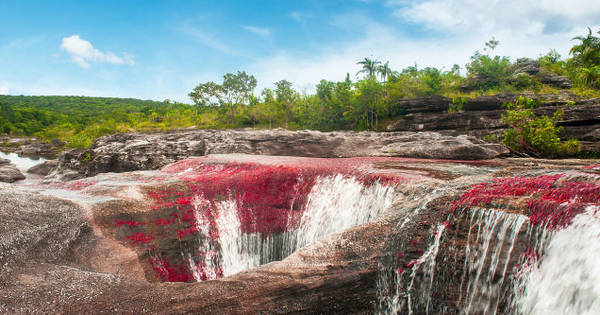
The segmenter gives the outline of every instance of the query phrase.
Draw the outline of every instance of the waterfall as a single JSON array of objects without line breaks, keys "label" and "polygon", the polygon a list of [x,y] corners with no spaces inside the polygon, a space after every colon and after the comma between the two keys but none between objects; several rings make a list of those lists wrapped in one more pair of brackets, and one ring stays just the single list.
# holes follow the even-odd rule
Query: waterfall
[{"label": "waterfall", "polygon": [[[298,249],[327,235],[343,231],[351,227],[373,221],[386,209],[391,205],[396,194],[394,188],[375,182],[369,185],[364,185],[355,178],[341,175],[318,177],[315,183],[307,197],[299,223],[296,228],[281,233],[266,235],[259,233],[244,233],[241,228],[238,212],[238,206],[234,200],[228,200],[217,203],[216,226],[219,232],[220,258],[223,275],[227,276],[273,261],[280,260],[288,256]],[[201,246],[211,246],[204,241]],[[203,233],[198,233],[204,240]]]},{"label": "waterfall", "polygon": [[364,186],[354,178],[338,175],[331,177],[319,177],[309,195],[305,209],[298,228],[295,233],[296,244],[293,246],[295,250],[326,235],[343,231],[351,227],[372,221],[377,218],[380,214],[392,204],[394,193],[394,188],[376,183],[369,186]]},{"label": "waterfall", "polygon": [[[463,307],[463,312],[467,314],[495,314],[499,304],[506,295],[507,286],[505,281],[508,268],[517,237],[523,226],[529,220],[526,216],[488,209],[472,209],[469,226],[470,228],[465,249],[465,260],[462,279],[460,287],[461,297],[467,297],[463,303],[459,302]],[[476,233],[471,232],[476,227]]]},{"label": "waterfall", "polygon": [[[469,230],[464,250],[465,259],[460,282],[455,284],[459,289],[459,296],[464,298],[457,303],[461,308],[461,313],[470,314],[496,314],[499,305],[508,294],[510,289],[507,273],[515,245],[528,220],[526,216],[488,209],[476,209],[471,210],[467,223]],[[439,257],[440,244],[447,226],[443,224],[436,227],[431,243],[423,255],[416,260],[409,275],[406,275],[406,270],[398,270],[382,266],[377,284],[379,304],[378,313],[385,314],[435,314],[444,312],[444,308],[435,309],[432,302],[432,298],[440,281],[445,281],[444,275],[435,268],[449,257]],[[451,271],[442,268],[442,273]]]},{"label": "waterfall", "polygon": [[540,248],[543,253],[538,263],[522,274],[523,278],[517,287],[516,298],[516,314],[541,314],[545,315],[558,314],[600,314],[600,272],[598,265],[600,258],[600,207],[594,206],[589,206],[584,213],[577,215],[569,226],[554,232]]}]

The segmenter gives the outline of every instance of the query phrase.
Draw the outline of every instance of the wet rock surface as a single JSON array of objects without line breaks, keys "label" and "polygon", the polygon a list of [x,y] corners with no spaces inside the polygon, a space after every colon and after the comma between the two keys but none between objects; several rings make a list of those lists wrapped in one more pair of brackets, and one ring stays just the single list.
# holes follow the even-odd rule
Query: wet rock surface
[{"label": "wet rock surface", "polygon": [[486,143],[474,137],[464,136],[458,137],[441,135],[434,132],[391,132],[387,133],[365,132],[342,132],[290,131],[278,130],[198,130],[148,134],[140,133],[117,134],[100,138],[93,143],[89,150],[73,150],[65,152],[59,157],[58,173],[54,174],[57,178],[66,173],[80,178],[106,172],[119,172],[156,169],[170,163],[190,157],[211,154],[241,153],[261,155],[283,155],[307,157],[344,157],[377,156],[470,160],[491,159],[508,153],[507,149],[500,145]]},{"label": "wet rock surface", "polygon": [[[534,178],[554,174],[567,174],[572,181],[594,184],[598,171],[589,161],[575,160],[556,161],[525,159],[509,159],[463,163],[453,161],[380,158],[339,160],[237,155],[215,155],[199,159],[185,160],[159,171],[106,174],[63,184],[23,186],[0,184],[0,262],[5,266],[0,274],[0,311],[8,313],[193,313],[210,314],[287,313],[334,313],[363,314],[383,310],[385,296],[398,296],[398,301],[410,296],[432,296],[430,309],[456,315],[468,303],[470,292],[458,285],[475,277],[476,273],[462,273],[465,262],[465,245],[474,250],[486,242],[473,236],[481,234],[473,223],[473,215],[468,207],[452,214],[447,211],[475,185],[492,181],[496,178],[523,176]],[[187,235],[181,240],[158,239],[161,234],[152,234],[148,244],[156,244],[156,248],[146,247],[142,237],[127,238],[133,234],[169,228],[157,220],[157,213],[174,205],[157,204],[156,194],[167,192],[185,192],[184,185],[195,177],[190,169],[207,166],[211,169],[241,163],[257,163],[268,166],[276,173],[295,168],[311,170],[318,166],[337,171],[344,169],[384,175],[398,180],[397,197],[389,208],[375,220],[314,241],[282,260],[273,262],[213,281],[178,283],[160,283],[156,273],[147,265],[153,255],[185,246]],[[530,196],[507,195],[495,201],[493,211],[529,215],[523,201]],[[518,237],[515,246],[500,246],[499,265],[515,264],[529,245],[527,238]],[[430,281],[424,260],[440,226],[445,226],[434,270],[433,289],[428,291]],[[404,267],[399,282],[391,281],[387,288],[381,285],[387,281],[383,274],[397,272],[398,266]],[[58,189],[73,193],[63,195],[71,201],[45,195]],[[413,300],[416,313],[424,312],[422,301]],[[507,305],[500,304],[497,312],[502,313]],[[412,268],[417,271],[411,287]],[[489,242],[496,244],[501,240],[493,237]],[[406,313],[406,308],[398,306],[399,313]],[[506,276],[498,271],[494,279]],[[484,271],[492,262],[484,262]]]}]

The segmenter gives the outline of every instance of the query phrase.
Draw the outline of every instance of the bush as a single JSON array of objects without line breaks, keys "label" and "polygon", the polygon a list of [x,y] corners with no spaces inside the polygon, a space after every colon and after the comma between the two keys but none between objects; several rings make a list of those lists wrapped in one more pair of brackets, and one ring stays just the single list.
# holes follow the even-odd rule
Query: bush
[{"label": "bush", "polygon": [[513,103],[506,104],[507,112],[502,119],[510,126],[503,134],[503,143],[508,147],[514,151],[523,153],[537,157],[555,157],[572,156],[578,154],[581,150],[578,140],[572,140],[562,143],[557,134],[563,129],[555,124],[561,119],[564,112],[562,109],[557,110],[552,117],[544,116],[536,117],[532,110],[537,106],[535,101],[521,96]]},{"label": "bush", "polygon": [[503,57],[497,56],[491,57],[487,55],[483,55],[477,52],[471,58],[471,62],[466,65],[468,76],[472,80],[475,87],[485,90],[498,87],[505,85],[511,74],[510,67],[511,67],[511,63],[508,57]]}]

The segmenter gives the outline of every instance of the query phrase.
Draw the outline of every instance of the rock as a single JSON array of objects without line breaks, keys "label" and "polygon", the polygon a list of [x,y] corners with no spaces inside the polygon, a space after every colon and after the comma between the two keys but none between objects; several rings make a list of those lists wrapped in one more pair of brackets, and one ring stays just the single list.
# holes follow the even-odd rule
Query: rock
[{"label": "rock", "polygon": [[8,164],[12,162],[11,161],[7,159],[0,158],[0,165]]},{"label": "rock", "polygon": [[516,74],[523,73],[530,75],[534,75],[538,73],[540,69],[538,68],[540,67],[539,62],[536,61],[532,59],[526,58],[522,58],[518,59],[514,66],[514,68],[515,68],[513,72]]},{"label": "rock", "polygon": [[424,158],[447,159],[451,160],[468,158],[470,160],[480,160],[492,158],[502,154],[508,155],[509,151],[501,145],[495,144],[488,144],[473,137],[466,136],[450,137],[428,132],[426,137],[419,135],[418,141],[411,141],[407,138],[405,142],[395,142],[386,146],[381,149],[382,156],[390,156],[413,157]]},{"label": "rock", "polygon": [[12,183],[13,182],[20,180],[25,179],[25,177],[17,168],[14,164],[8,163],[3,163],[5,164],[0,163],[0,182]]},{"label": "rock", "polygon": [[38,164],[28,169],[27,172],[28,173],[39,175],[46,176],[56,169],[58,162],[57,160],[49,160]]},{"label": "rock", "polygon": [[41,142],[32,142],[32,143],[20,146],[15,152],[20,155],[31,157],[50,156],[55,155],[56,151],[54,147],[50,144]]},{"label": "rock", "polygon": [[512,102],[519,96],[519,94],[509,93],[498,93],[500,94],[485,96],[481,96],[469,99],[467,99],[465,103],[462,107],[464,111],[475,111],[498,110],[502,110],[505,108],[503,106],[505,103]]},{"label": "rock", "polygon": [[561,89],[569,89],[572,87],[572,83],[570,79],[566,76],[560,76],[553,73],[545,72],[540,72],[538,76],[541,83],[547,84]]},{"label": "rock", "polygon": [[[490,145],[469,137],[457,139],[451,136],[443,136],[432,132],[424,133],[405,132],[387,133],[365,132],[331,132],[327,133],[315,131],[289,131],[281,130],[197,130],[150,134],[140,133],[117,134],[98,138],[88,150],[73,150],[65,152],[60,156],[57,176],[62,173],[76,171],[81,175],[92,176],[100,173],[155,169],[185,158],[210,154],[244,153],[248,154],[320,157],[394,156],[468,160],[493,158],[508,152],[505,148]],[[444,144],[444,150],[431,150],[430,146],[437,141]]]},{"label": "rock", "polygon": [[399,111],[407,113],[424,112],[432,112],[447,111],[452,101],[450,98],[441,96],[427,96],[425,97],[414,98],[408,99],[403,99],[397,102],[394,106],[398,107]]}]

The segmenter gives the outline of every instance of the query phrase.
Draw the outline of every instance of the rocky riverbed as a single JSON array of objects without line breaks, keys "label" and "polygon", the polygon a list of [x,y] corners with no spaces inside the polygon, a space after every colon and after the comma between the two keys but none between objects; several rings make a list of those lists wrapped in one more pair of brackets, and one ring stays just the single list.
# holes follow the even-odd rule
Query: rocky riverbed
[{"label": "rocky riverbed", "polygon": [[[476,313],[491,309],[501,313],[515,312],[514,301],[526,293],[513,293],[513,283],[531,256],[543,261],[545,250],[534,233],[559,230],[570,225],[572,220],[600,202],[599,165],[583,160],[492,159],[485,161],[464,161],[386,157],[320,158],[219,154],[181,160],[154,170],[102,173],[79,180],[55,183],[0,184],[0,264],[0,311],[8,313],[335,313],[438,313],[457,314],[466,309]],[[200,154],[211,150],[211,143],[206,141]]]}]

